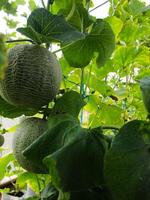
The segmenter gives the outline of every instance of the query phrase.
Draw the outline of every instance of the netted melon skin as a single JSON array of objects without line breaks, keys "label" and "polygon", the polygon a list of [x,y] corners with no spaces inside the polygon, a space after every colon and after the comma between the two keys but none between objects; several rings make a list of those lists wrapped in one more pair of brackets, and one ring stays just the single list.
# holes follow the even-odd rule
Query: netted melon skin
[{"label": "netted melon skin", "polygon": [[23,149],[24,150],[40,136],[43,134],[47,127],[47,121],[39,118],[32,117],[30,118],[29,118],[20,123],[20,124],[18,128],[14,134],[12,145],[13,149],[13,152],[16,159],[20,165],[21,167],[30,172],[35,173],[43,174],[48,172],[44,166],[40,166],[36,164],[36,163],[29,160],[22,154]]},{"label": "netted melon skin", "polygon": [[56,58],[56,56],[49,52],[46,48],[35,45],[30,45],[17,45],[13,48],[9,50],[8,55],[8,66],[6,70],[4,79],[0,83],[0,93],[3,99],[7,101],[8,103],[18,107],[37,108],[47,104],[55,97],[58,92],[60,86],[61,78],[61,71],[60,66]]}]

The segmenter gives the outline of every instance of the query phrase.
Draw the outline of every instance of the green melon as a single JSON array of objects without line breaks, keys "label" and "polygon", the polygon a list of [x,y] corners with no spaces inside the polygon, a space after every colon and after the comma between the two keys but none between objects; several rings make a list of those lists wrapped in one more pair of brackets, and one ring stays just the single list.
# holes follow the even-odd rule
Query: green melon
[{"label": "green melon", "polygon": [[3,99],[7,101],[8,103],[18,107],[34,108],[35,107],[39,108],[40,107],[47,104],[55,97],[58,92],[60,86],[61,78],[61,71],[60,66],[56,58],[56,56],[49,52],[46,48],[36,45],[31,45],[27,44],[25,45],[17,45],[13,48],[9,50],[8,55],[8,66],[5,73],[4,79],[0,83],[0,93]]},{"label": "green melon", "polygon": [[44,166],[40,166],[35,162],[28,160],[24,155],[23,157],[22,151],[24,150],[32,143],[42,134],[43,134],[47,127],[47,121],[43,119],[32,117],[30,118],[29,118],[20,123],[20,124],[14,135],[13,142],[13,152],[16,159],[22,168],[23,168],[30,172],[37,173],[46,173],[46,168],[45,170]]}]

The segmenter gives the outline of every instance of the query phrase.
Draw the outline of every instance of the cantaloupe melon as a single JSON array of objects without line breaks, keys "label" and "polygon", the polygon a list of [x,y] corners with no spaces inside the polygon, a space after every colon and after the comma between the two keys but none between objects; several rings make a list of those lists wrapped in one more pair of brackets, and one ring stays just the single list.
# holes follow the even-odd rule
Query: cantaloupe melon
[{"label": "cantaloupe melon", "polygon": [[[43,119],[32,117],[27,119],[26,119],[22,122],[20,124],[14,135],[13,142],[13,152],[16,159],[22,168],[23,168],[30,172],[37,173],[46,173],[46,168],[45,170],[44,166],[40,166],[34,162],[31,161],[26,158],[22,153],[22,151],[26,148],[32,143],[42,134],[43,134],[47,127],[47,121]],[[41,150],[42,152],[42,149]]]},{"label": "cantaloupe melon", "polygon": [[55,55],[50,52],[45,48],[38,45],[32,45],[27,44],[23,45],[17,45],[9,50],[8,55],[8,66],[5,73],[4,79],[0,83],[0,93],[3,99],[9,103],[15,106],[19,107],[32,108],[37,107],[37,108],[47,104],[55,97],[58,92],[60,86],[61,78],[61,71],[59,63]]}]

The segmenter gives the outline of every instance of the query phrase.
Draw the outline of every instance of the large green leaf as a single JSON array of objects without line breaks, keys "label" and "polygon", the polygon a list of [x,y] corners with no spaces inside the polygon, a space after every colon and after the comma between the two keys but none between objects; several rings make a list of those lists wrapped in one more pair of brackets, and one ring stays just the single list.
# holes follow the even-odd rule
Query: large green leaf
[{"label": "large green leaf", "polygon": [[146,200],[150,199],[149,185],[150,181],[150,170],[149,166],[150,160],[150,151],[149,153],[150,145],[150,123],[145,121],[135,120],[126,124],[121,128],[119,134],[115,138],[110,149],[106,155],[104,167],[105,180],[109,187],[113,195],[114,199],[121,200],[134,200],[132,199],[141,200]]},{"label": "large green leaf", "polygon": [[50,176],[51,174],[53,184],[58,188],[59,188],[66,192],[71,191],[77,191],[92,188],[98,186],[104,182],[103,177],[103,162],[105,151],[106,146],[105,145],[105,141],[101,133],[101,129],[92,130],[84,129],[80,129],[80,135],[76,136],[76,138],[69,143],[70,144],[65,145],[61,148],[52,154],[46,157],[43,161],[49,170]]},{"label": "large green leaf", "polygon": [[56,151],[67,143],[68,143],[77,135],[78,135],[80,128],[78,120],[70,115],[66,114],[56,114],[58,115],[51,116],[48,122],[48,128],[46,132],[44,133],[34,142],[27,148],[24,150],[23,154],[30,160],[34,161],[40,165],[43,166],[42,161],[44,157],[49,155]]},{"label": "large green leaf", "polygon": [[43,8],[37,8],[39,9],[35,9],[30,15],[27,20],[27,27],[23,28],[18,28],[17,31],[18,31],[26,36],[30,38],[34,41],[38,43],[45,43],[54,41],[61,42],[72,42],[81,38],[83,38],[83,34],[78,31],[72,26],[67,23],[63,17],[64,16],[54,15],[50,13],[50,12]]},{"label": "large green leaf", "polygon": [[10,163],[8,162],[14,161],[14,157],[12,153],[11,153],[9,154],[8,154],[0,158],[0,170],[1,168],[0,173],[0,180],[2,180],[4,178],[7,165]]},{"label": "large green leaf", "polygon": [[31,109],[19,108],[9,104],[4,100],[0,97],[0,115],[4,117],[11,118],[15,118],[20,116],[23,115],[23,114],[28,116],[36,114],[38,111],[39,110]]},{"label": "large green leaf", "polygon": [[56,101],[54,106],[52,110],[52,114],[61,113],[67,113],[75,117],[78,117],[79,113],[81,109],[85,104],[85,103],[80,94],[74,91],[68,91],[70,92],[66,92],[61,98],[57,99],[57,101]]},{"label": "large green leaf", "polygon": [[63,53],[66,59],[72,67],[84,67],[89,64],[94,55],[95,52],[96,54],[97,60],[97,64],[98,66],[102,66],[110,56],[112,53],[114,49],[115,45],[114,35],[112,30],[108,23],[100,19],[97,19],[97,20],[93,25],[91,32],[89,34],[85,34],[85,38],[74,43],[69,45],[66,48],[66,44],[62,45],[63,49]]}]

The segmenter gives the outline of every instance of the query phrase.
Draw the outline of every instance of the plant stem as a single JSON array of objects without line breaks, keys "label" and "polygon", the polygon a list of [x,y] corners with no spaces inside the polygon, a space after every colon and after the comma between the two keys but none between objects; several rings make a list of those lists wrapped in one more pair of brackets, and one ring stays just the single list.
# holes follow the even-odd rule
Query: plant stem
[{"label": "plant stem", "polygon": [[41,2],[44,8],[46,9],[46,6],[43,0],[41,0]]},{"label": "plant stem", "polygon": [[83,98],[84,92],[84,68],[81,68],[81,78],[80,89],[80,93]]},{"label": "plant stem", "polygon": [[29,39],[19,39],[17,40],[7,40],[6,43],[11,43],[22,42],[26,42],[24,41],[30,42],[34,44],[35,42]]},{"label": "plant stem", "polygon": [[69,13],[66,18],[67,21],[70,20],[73,15],[75,11],[76,7],[75,1],[73,1],[72,7]]},{"label": "plant stem", "polygon": [[89,11],[90,5],[90,0],[86,2],[86,10]]},{"label": "plant stem", "polygon": [[116,126],[103,126],[100,128],[105,129],[110,129],[119,130],[120,128]]},{"label": "plant stem", "polygon": [[77,86],[81,86],[80,85],[79,83],[76,83],[72,81],[67,79],[67,78],[64,74],[63,76],[64,80],[65,80]]},{"label": "plant stem", "polygon": [[99,5],[89,11],[90,12],[91,12],[104,5],[110,1],[108,0]]},{"label": "plant stem", "polygon": [[91,63],[90,67],[87,81],[85,89],[85,94],[86,94],[88,86],[90,82],[91,74],[92,69],[92,65]]},{"label": "plant stem", "polygon": [[63,50],[64,49],[68,47],[77,41],[74,41],[70,43],[57,50],[52,52],[53,53],[55,54],[56,53]]},{"label": "plant stem", "polygon": [[[81,68],[81,77],[80,90],[80,94],[82,97],[83,99],[84,95],[84,68]],[[83,119],[83,108],[81,109],[80,118],[80,122],[82,125]]]}]

